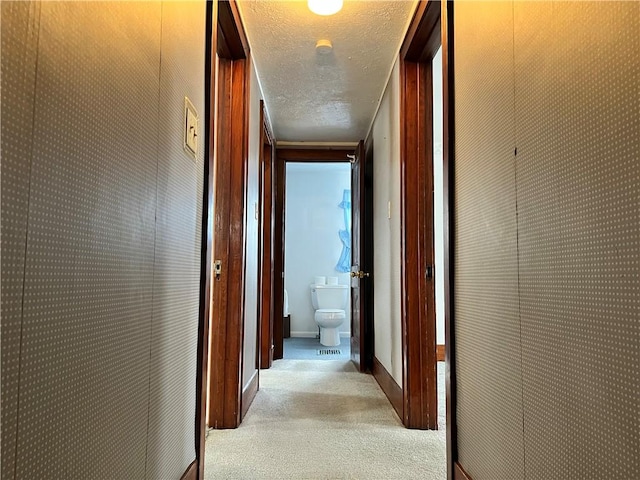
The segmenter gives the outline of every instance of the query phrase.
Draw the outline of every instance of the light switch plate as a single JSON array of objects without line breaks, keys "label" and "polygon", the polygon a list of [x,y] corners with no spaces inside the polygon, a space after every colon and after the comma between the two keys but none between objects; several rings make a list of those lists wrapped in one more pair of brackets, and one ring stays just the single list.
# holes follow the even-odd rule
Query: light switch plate
[{"label": "light switch plate", "polygon": [[189,99],[185,96],[184,119],[184,150],[188,153],[196,160],[198,149],[198,116],[195,108]]}]

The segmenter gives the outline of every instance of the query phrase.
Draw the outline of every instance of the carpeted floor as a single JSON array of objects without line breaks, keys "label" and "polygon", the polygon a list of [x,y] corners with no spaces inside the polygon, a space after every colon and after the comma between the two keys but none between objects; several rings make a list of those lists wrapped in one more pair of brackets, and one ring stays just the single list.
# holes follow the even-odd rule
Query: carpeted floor
[{"label": "carpeted floor", "polygon": [[[401,479],[442,480],[446,478],[445,459],[445,431],[421,431],[405,429],[372,376],[358,373],[349,361],[339,360],[328,361],[282,360],[274,363],[273,367],[260,373],[261,388],[240,427],[234,430],[211,430],[207,439],[205,479],[315,479],[359,479],[384,480]],[[443,390],[443,365],[439,364],[439,388]]]}]

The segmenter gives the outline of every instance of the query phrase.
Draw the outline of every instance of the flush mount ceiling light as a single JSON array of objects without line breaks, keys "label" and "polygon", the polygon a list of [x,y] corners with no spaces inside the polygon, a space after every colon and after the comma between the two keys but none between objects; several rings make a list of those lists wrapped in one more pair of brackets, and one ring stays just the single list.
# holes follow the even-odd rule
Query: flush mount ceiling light
[{"label": "flush mount ceiling light", "polygon": [[332,15],[336,13],[342,9],[343,4],[343,0],[308,0],[308,6],[311,11],[316,14],[325,16]]}]

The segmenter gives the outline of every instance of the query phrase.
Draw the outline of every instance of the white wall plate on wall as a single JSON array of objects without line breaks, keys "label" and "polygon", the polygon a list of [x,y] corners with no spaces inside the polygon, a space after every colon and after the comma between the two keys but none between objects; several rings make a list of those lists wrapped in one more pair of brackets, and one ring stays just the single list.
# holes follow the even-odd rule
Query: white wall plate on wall
[{"label": "white wall plate on wall", "polygon": [[195,108],[189,99],[185,96],[184,119],[185,119],[184,126],[184,150],[188,153],[196,160],[198,149],[198,116]]}]

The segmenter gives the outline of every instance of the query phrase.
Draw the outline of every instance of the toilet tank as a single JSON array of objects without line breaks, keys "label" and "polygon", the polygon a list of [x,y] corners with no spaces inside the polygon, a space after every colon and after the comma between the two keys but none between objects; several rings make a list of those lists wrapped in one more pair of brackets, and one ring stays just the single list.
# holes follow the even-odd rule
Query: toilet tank
[{"label": "toilet tank", "polygon": [[349,289],[349,285],[311,285],[312,301],[315,309],[345,309],[347,302],[347,296]]}]

